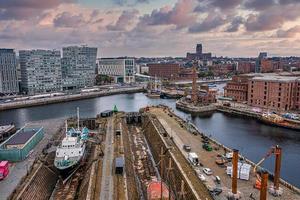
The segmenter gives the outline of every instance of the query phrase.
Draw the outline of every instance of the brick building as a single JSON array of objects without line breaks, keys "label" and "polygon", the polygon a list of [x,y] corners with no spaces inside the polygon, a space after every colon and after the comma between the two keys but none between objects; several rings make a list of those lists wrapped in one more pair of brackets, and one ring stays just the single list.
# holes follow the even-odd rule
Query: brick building
[{"label": "brick building", "polygon": [[245,74],[243,75],[233,76],[232,81],[228,82],[226,86],[224,88],[224,96],[227,97],[231,98],[235,101],[240,102],[244,102],[248,100],[248,80],[254,77],[254,75]]},{"label": "brick building", "polygon": [[184,67],[180,68],[179,75],[178,79],[183,80],[192,80],[193,78],[193,72],[192,68],[182,68]]},{"label": "brick building", "polygon": [[149,75],[152,76],[156,76],[159,78],[163,78],[171,80],[177,80],[179,76],[180,69],[180,65],[178,64],[160,63],[156,64],[147,64],[147,65],[149,68]]},{"label": "brick building", "polygon": [[272,60],[266,59],[262,59],[261,62],[261,73],[269,73],[274,71],[273,67]]},{"label": "brick building", "polygon": [[248,105],[262,108],[272,110],[286,111],[291,110],[300,110],[300,79],[298,73],[291,73],[286,72],[278,74],[273,73],[265,74],[245,74],[232,77],[232,81],[228,82],[224,89],[224,96],[231,98],[235,101],[240,102],[247,102]]},{"label": "brick building", "polygon": [[239,61],[237,65],[236,70],[239,74],[243,74],[253,72],[255,71],[255,63],[244,61]]},{"label": "brick building", "polygon": [[198,94],[198,100],[199,104],[204,105],[208,105],[212,103],[216,103],[216,99],[217,91],[216,89],[209,88],[208,85],[201,85],[200,90]]},{"label": "brick building", "polygon": [[227,75],[232,72],[233,72],[235,68],[235,64],[230,64],[224,63],[226,64],[214,64],[208,68],[214,73],[214,76],[222,76]]},{"label": "brick building", "polygon": [[299,88],[300,82],[299,77],[275,76],[269,75],[267,76],[259,77],[255,77],[249,80],[248,91],[248,105],[260,107],[265,109],[285,111],[290,110],[299,110]]}]

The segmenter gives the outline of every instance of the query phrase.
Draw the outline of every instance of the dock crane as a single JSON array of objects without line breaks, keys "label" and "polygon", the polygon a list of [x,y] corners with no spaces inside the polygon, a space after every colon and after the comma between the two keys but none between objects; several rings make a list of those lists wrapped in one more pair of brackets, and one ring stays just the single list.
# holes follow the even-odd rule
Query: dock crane
[{"label": "dock crane", "polygon": [[282,150],[277,144],[275,147],[271,147],[267,153],[254,167],[253,171],[256,175],[256,181],[254,186],[256,189],[260,189],[261,187],[261,178],[259,174],[256,169],[260,165],[269,157],[272,155],[275,155],[275,164],[274,181],[274,185],[270,188],[269,192],[273,195],[275,196],[279,196],[282,194],[282,190],[279,186],[280,178],[281,160]]}]

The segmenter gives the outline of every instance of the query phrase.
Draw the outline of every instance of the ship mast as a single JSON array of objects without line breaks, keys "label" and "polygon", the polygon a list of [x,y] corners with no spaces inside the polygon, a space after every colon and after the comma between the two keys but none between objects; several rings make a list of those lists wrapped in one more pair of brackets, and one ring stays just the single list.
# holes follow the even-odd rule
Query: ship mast
[{"label": "ship mast", "polygon": [[197,94],[197,79],[196,75],[197,76],[195,63],[194,62],[193,68],[193,72],[192,87],[192,95],[191,99],[194,104],[196,104],[198,99]]},{"label": "ship mast", "polygon": [[79,118],[80,120],[79,113],[79,107],[77,107],[77,128],[79,131]]},{"label": "ship mast", "polygon": [[157,78],[155,74],[155,83],[154,81],[155,85],[154,84],[155,93],[157,90]]}]

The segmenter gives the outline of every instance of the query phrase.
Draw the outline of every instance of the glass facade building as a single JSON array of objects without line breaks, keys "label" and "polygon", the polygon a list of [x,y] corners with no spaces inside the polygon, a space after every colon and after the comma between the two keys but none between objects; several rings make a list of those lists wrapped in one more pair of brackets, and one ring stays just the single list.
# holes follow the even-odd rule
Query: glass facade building
[{"label": "glass facade building", "polygon": [[0,49],[0,94],[14,94],[19,92],[19,87],[17,75],[17,64],[16,55],[13,49]]},{"label": "glass facade building", "polygon": [[76,89],[80,88],[93,86],[95,81],[96,62],[97,52],[97,48],[84,46],[71,46],[63,48],[62,69],[62,75],[64,83],[63,84],[64,89]]},{"label": "glass facade building", "polygon": [[60,51],[54,50],[20,50],[19,53],[19,57],[21,72],[21,85],[22,91],[28,94],[33,94],[47,92],[58,91],[62,91],[62,79],[61,64],[61,60]]}]

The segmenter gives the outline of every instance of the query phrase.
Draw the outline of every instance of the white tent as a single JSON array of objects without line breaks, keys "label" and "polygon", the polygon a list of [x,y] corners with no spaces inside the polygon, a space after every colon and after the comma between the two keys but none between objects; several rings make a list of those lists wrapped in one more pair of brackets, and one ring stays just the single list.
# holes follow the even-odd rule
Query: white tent
[{"label": "white tent", "polygon": [[[251,166],[250,164],[238,162],[238,178],[244,180],[249,180],[250,170],[251,170]],[[232,177],[232,166],[227,166],[226,172],[228,172],[226,173]]]}]

